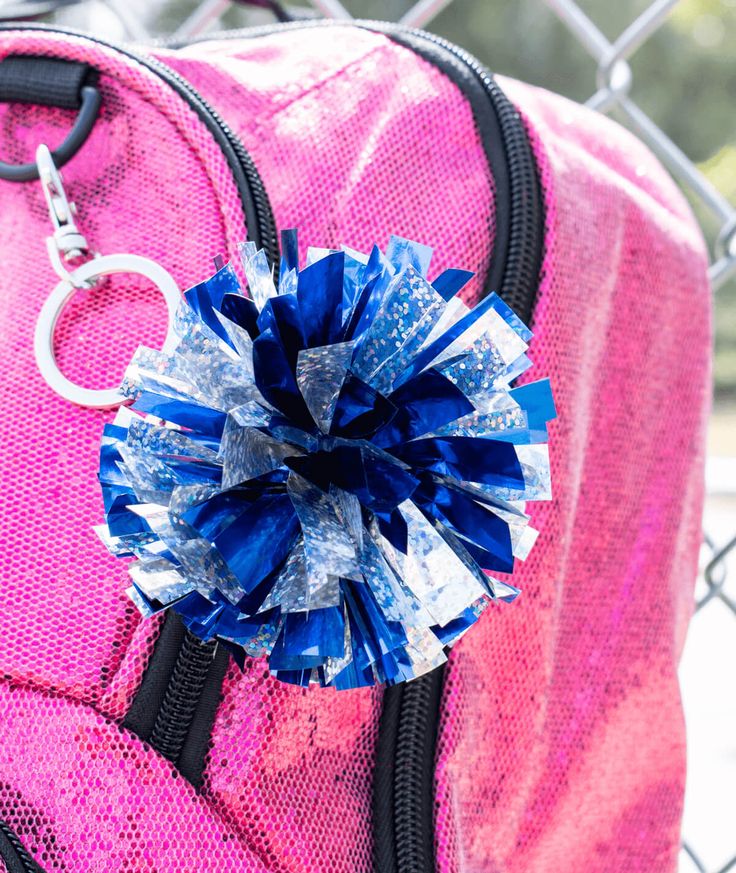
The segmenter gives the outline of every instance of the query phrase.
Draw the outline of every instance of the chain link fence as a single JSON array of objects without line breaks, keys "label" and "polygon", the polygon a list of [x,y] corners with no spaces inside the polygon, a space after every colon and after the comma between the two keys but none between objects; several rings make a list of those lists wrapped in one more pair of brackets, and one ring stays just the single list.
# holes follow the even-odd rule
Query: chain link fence
[{"label": "chain link fence", "polygon": [[[685,153],[631,97],[635,80],[629,60],[655,35],[680,0],[654,0],[611,41],[582,8],[584,0],[539,0],[564,24],[573,39],[592,57],[596,68],[587,105],[603,113],[613,113],[647,143],[689,195],[699,216],[718,231],[713,235],[710,279],[715,292],[736,275],[736,209]],[[703,614],[717,615],[721,634],[732,634],[736,627],[736,593],[729,590],[729,559],[736,559],[736,460],[712,459],[709,463],[710,520],[706,512],[702,570],[696,594],[695,616],[685,657],[694,680],[683,682],[685,710],[702,709],[702,699],[689,705],[689,686],[706,684],[708,693],[717,696],[703,674],[715,674],[723,653],[706,650],[711,627],[698,634],[698,623],[703,621]],[[698,781],[697,792],[688,785],[681,869],[684,873],[725,873],[736,870],[736,831],[727,809],[730,787],[720,791],[717,782],[729,779],[726,769]],[[190,15],[179,16],[174,35],[182,40],[197,36],[221,23],[222,16],[239,3],[235,0],[207,0],[190,6]],[[721,820],[717,817],[719,851],[731,858],[719,867],[707,866],[703,858],[712,853],[702,833],[689,837],[687,808],[705,809],[708,817],[714,802],[721,807]],[[407,9],[403,3],[386,2],[380,15],[388,17],[398,8],[398,21],[410,27],[427,27],[453,0],[420,0]],[[98,0],[96,5],[115,18],[125,36],[145,43],[150,37],[144,18],[128,0]],[[340,0],[311,0],[312,10],[321,16],[348,19],[353,16]],[[726,708],[727,754],[733,755],[731,738],[736,734],[736,702],[732,699]],[[697,744],[707,744],[713,728],[706,714],[698,729]],[[252,5],[273,9],[275,4],[266,0],[252,0]],[[637,82],[639,92],[646,91],[647,81]],[[16,5],[21,13],[30,4],[19,1]],[[728,627],[724,629],[723,616],[728,616]],[[36,7],[55,5],[35,2]],[[736,0],[721,0],[735,6]]]}]

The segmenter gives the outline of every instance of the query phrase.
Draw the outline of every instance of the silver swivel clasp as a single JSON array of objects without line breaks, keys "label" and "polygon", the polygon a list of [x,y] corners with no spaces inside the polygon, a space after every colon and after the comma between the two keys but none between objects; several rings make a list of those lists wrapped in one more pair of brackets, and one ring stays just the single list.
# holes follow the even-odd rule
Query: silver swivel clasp
[{"label": "silver swivel clasp", "polygon": [[[76,206],[68,198],[64,189],[61,174],[55,165],[50,150],[45,144],[40,144],[36,152],[36,160],[41,184],[47,204],[50,218],[54,228],[53,234],[47,238],[47,247],[52,267],[59,277],[74,284],[72,274],[67,267],[67,262],[75,260],[89,254],[89,246],[86,239],[75,224]],[[88,279],[82,287],[88,287],[92,284]]]}]

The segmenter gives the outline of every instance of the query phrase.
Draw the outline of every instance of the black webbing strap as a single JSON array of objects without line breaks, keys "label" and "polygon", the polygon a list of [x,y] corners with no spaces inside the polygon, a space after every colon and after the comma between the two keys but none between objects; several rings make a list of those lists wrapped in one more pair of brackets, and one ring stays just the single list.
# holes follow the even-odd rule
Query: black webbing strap
[{"label": "black webbing strap", "polygon": [[88,64],[47,57],[25,56],[8,56],[0,64],[0,102],[15,102],[41,105],[76,110],[80,108],[82,87],[95,84],[96,72]]}]

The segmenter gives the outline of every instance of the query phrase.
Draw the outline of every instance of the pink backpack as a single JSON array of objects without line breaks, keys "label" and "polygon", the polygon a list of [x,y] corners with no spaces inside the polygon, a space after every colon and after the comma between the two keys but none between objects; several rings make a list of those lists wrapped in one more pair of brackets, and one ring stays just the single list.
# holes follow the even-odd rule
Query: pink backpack
[{"label": "pink backpack", "polygon": [[[317,23],[271,28],[144,55],[90,36],[22,25],[0,32],[0,176],[30,177],[38,143],[54,148],[81,228],[96,251],[141,254],[162,264],[183,290],[210,273],[214,253],[232,259],[245,236],[277,257],[277,229],[298,227],[303,244],[367,248],[394,232],[436,247],[436,271],[459,265],[477,273],[463,293],[469,303],[493,288],[533,329],[534,374],[552,378],[559,415],[550,432],[555,500],[532,508],[540,540],[513,578],[523,593],[513,605],[494,605],[452,651],[446,667],[401,686],[346,691],[288,686],[273,679],[261,659],[235,666],[221,647],[199,642],[174,616],[144,620],[126,595],[125,566],[107,554],[92,528],[103,520],[96,475],[101,432],[111,413],[72,405],[49,390],[34,362],[32,333],[44,299],[58,281],[46,257],[49,213],[38,181],[1,181],[2,331],[0,669],[0,855],[9,871],[260,873],[460,873],[515,873],[675,871],[685,768],[684,732],[676,669],[690,612],[700,537],[704,433],[709,398],[710,307],[704,243],[682,195],[647,149],[618,125],[559,96],[492,75],[464,51],[429,34],[391,26]],[[56,357],[70,379],[95,389],[116,385],[137,344],[160,346],[166,331],[159,298],[141,277],[120,275],[74,296],[56,326]]]}]

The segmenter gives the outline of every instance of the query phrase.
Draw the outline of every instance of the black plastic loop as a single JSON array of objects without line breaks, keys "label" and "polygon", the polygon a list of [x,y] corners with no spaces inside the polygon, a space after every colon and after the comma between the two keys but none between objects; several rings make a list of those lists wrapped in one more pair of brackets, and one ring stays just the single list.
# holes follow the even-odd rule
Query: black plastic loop
[{"label": "black plastic loop", "polygon": [[[85,142],[91,131],[98,115],[101,103],[101,95],[96,86],[86,85],[80,90],[81,103],[76,120],[68,136],[60,146],[51,153],[57,169],[61,167],[69,161],[79,150]],[[38,170],[35,163],[30,163],[15,165],[0,161],[0,179],[8,181],[19,182],[31,181],[39,178]]]}]

